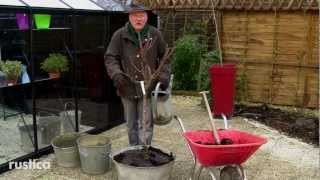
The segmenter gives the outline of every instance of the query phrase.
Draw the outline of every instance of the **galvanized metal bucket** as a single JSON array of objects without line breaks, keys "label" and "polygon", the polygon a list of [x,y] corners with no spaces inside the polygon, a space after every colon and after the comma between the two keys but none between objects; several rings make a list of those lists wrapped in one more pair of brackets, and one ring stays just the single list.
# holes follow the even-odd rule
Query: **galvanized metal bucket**
[{"label": "galvanized metal bucket", "polygon": [[[33,152],[34,150],[34,135],[33,124],[18,124],[18,126],[20,137],[21,147],[24,152]],[[39,141],[41,137],[39,133],[39,128],[38,131],[38,135]]]},{"label": "galvanized metal bucket", "polygon": [[[38,144],[40,148],[43,147],[48,146],[52,143],[51,142],[56,136],[60,135],[60,123],[61,121],[59,116],[56,116],[52,114],[45,116],[37,116],[38,123],[37,126],[37,130]],[[23,151],[27,152],[31,152],[34,151],[34,131],[33,124],[28,123],[23,120],[21,121],[24,123],[18,123],[18,127],[20,134],[20,138]]]},{"label": "galvanized metal bucket", "polygon": [[80,136],[78,133],[68,133],[70,134],[65,134],[55,137],[52,142],[52,147],[53,145],[55,155],[57,160],[57,164],[60,166],[65,167],[76,167],[80,165],[80,162],[78,149],[76,141]]},{"label": "galvanized metal bucket", "polygon": [[75,111],[75,109],[70,109],[71,105],[73,107],[75,107],[74,103],[70,102],[67,102],[64,107],[64,111],[61,111],[59,114],[59,115],[62,119],[61,125],[62,125],[61,129],[63,134],[66,133],[70,133],[75,132],[76,126],[76,122],[75,115],[76,117],[76,112],[78,112],[78,127],[80,127],[81,118],[82,112],[81,110]]},{"label": "galvanized metal bucket", "polygon": [[81,166],[81,168],[84,173],[91,174],[102,174],[106,172],[106,171],[110,169],[110,160],[109,156],[111,149],[111,144],[110,140],[106,137],[99,135],[86,135],[79,138],[78,138],[77,142],[79,150]]},{"label": "galvanized metal bucket", "polygon": [[61,129],[61,119],[59,116],[53,115],[49,115],[45,116],[38,116],[38,127],[40,132],[39,132],[41,137],[39,143],[40,143],[40,147],[45,146],[49,146],[54,138],[59,135],[60,135]]},{"label": "galvanized metal bucket", "polygon": [[[118,162],[114,160],[114,156],[115,156],[123,152],[130,150],[138,150],[143,148],[143,146],[133,146],[125,148],[119,151],[113,152],[110,156],[114,163],[117,171],[118,176],[118,180],[169,180],[171,172],[172,169],[174,164],[174,160],[166,164],[154,167],[138,167],[126,165]],[[161,148],[158,148],[165,152],[169,154],[169,151],[165,151]]]}]

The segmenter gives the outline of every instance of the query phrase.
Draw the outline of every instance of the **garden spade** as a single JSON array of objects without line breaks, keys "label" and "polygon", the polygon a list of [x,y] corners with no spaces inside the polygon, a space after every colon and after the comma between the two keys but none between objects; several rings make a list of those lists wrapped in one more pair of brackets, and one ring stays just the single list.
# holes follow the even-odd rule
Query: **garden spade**
[{"label": "garden spade", "polygon": [[210,109],[210,108],[207,98],[206,94],[210,92],[208,91],[203,91],[199,93],[202,94],[206,107],[209,117],[210,122],[213,132],[213,136],[215,140],[216,144],[221,144],[219,136],[217,132],[217,130],[215,126],[214,121],[211,110]]}]

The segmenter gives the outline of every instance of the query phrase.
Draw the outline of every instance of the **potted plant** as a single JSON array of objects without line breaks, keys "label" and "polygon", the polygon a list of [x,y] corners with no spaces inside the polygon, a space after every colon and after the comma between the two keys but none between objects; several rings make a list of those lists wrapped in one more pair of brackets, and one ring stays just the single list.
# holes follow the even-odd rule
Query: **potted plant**
[{"label": "potted plant", "polygon": [[49,77],[52,78],[59,78],[61,72],[64,72],[69,70],[68,65],[68,61],[67,57],[61,54],[57,53],[53,53],[48,55],[50,56],[48,57],[41,63],[41,67],[40,68],[45,71],[49,73]]},{"label": "potted plant", "polygon": [[22,70],[22,63],[20,61],[14,60],[6,60],[5,62],[1,61],[0,64],[0,68],[2,72],[6,75],[7,83],[9,85],[16,84],[18,79],[21,74]]}]

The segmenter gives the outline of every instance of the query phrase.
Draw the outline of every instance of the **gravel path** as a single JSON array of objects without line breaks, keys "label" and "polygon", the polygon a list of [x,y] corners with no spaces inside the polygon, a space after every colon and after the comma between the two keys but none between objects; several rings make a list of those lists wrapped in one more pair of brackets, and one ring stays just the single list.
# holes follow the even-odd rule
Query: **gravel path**
[{"label": "gravel path", "polygon": [[[230,121],[230,127],[260,135],[268,138],[268,143],[263,146],[243,165],[247,173],[248,180],[313,180],[320,179],[319,162],[319,148],[307,144],[292,138],[290,138],[270,128],[250,120],[242,118],[234,118]],[[176,162],[171,176],[171,180],[186,180],[192,166],[192,157],[188,150],[185,142],[181,135],[180,127],[177,122],[173,121],[167,126],[155,126],[154,145],[163,147],[175,153],[176,155]],[[89,180],[93,179],[102,180],[116,180],[116,175],[115,168],[102,175],[90,176],[81,172],[80,168],[66,168],[58,167],[53,154],[43,158],[41,160],[51,162],[52,167],[48,170],[14,170],[0,175],[0,179],[22,179],[45,180],[50,179],[69,180],[74,179]],[[182,118],[187,129],[191,130],[202,129],[210,129],[207,113],[205,109],[199,106],[201,99],[197,97],[193,97],[175,96],[173,100],[175,113]],[[127,138],[125,125],[121,125],[103,133],[112,140],[112,148],[114,151],[127,146]],[[202,173],[202,180],[210,180],[207,170]],[[222,128],[223,124],[221,120],[217,120],[217,126]]]}]

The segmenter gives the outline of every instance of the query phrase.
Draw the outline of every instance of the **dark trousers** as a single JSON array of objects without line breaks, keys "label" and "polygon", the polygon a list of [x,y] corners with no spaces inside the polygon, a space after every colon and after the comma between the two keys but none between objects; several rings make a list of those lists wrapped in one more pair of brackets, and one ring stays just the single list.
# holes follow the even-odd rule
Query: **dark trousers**
[{"label": "dark trousers", "polygon": [[136,99],[132,99],[122,98],[121,97],[124,108],[124,116],[127,124],[128,132],[129,143],[131,146],[138,145],[142,145],[143,143],[143,139],[146,138],[146,141],[147,145],[150,145],[152,140],[153,132],[152,110],[151,107],[151,98],[147,99],[147,109],[146,107],[147,115],[147,119],[145,136],[144,138],[143,129],[143,121],[142,117],[143,109],[143,100],[142,98]]}]

